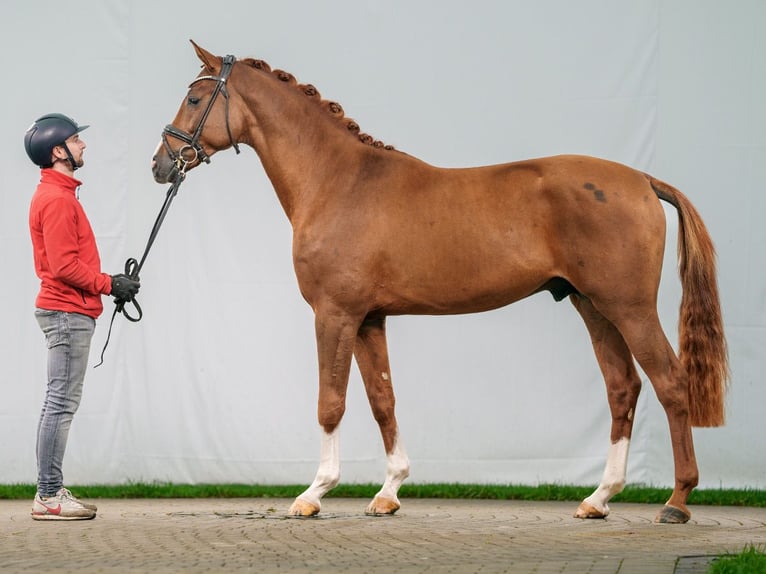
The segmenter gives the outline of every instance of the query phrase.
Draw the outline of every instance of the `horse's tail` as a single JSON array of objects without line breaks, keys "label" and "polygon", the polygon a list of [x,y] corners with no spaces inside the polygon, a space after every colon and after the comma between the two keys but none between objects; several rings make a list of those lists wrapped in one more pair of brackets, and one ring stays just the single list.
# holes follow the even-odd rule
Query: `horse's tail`
[{"label": "horse's tail", "polygon": [[678,242],[679,271],[682,287],[679,324],[679,358],[689,377],[690,423],[700,427],[720,426],[724,424],[724,399],[729,380],[728,354],[723,325],[717,281],[715,249],[709,234],[699,214],[687,197],[677,189],[649,175],[645,174],[657,196],[677,208],[679,221]]}]

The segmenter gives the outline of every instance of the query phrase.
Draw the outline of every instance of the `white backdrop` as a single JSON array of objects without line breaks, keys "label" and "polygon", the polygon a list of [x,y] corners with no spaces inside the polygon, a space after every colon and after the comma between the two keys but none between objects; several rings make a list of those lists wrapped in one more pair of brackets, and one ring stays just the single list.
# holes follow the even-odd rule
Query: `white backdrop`
[{"label": "white backdrop", "polygon": [[[725,428],[694,430],[703,487],[766,487],[765,409],[766,283],[763,261],[766,172],[766,3],[757,0],[499,1],[336,0],[328,2],[85,0],[75,3],[6,1],[0,31],[4,68],[0,111],[1,233],[4,271],[0,289],[5,328],[1,329],[0,483],[35,481],[34,435],[44,390],[45,344],[32,315],[37,286],[27,226],[27,207],[39,175],[22,150],[23,133],[37,116],[56,110],[92,126],[82,135],[88,145],[81,197],[97,235],[106,272],[117,273],[128,256],[139,257],[166,190],[153,182],[148,165],[163,126],[171,121],[199,64],[188,41],[190,37],[214,53],[258,57],[317,86],[325,98],[338,100],[367,133],[441,167],[479,165],[568,152],[602,156],[650,172],[683,190],[700,210],[716,242],[733,380]],[[71,429],[65,472],[68,484],[139,481],[309,483],[317,469],[320,433],[316,420],[317,378],[312,314],[298,292],[291,264],[291,229],[254,152],[246,147],[240,157],[229,151],[189,174],[142,272],[142,323],[117,320],[104,366],[88,372],[83,403]],[[571,305],[541,294],[499,311],[470,316],[389,318],[389,344],[400,426],[413,464],[411,482],[594,483],[600,478],[608,444],[610,422],[603,384],[583,325]],[[354,365],[342,435],[342,481],[381,481],[385,464],[382,445]],[[673,485],[672,462],[665,416],[647,382],[639,401],[628,482]],[[674,342],[680,292],[675,259],[676,213],[668,207],[668,247],[659,307],[668,335]],[[107,298],[90,353],[94,365],[105,339],[112,303]]]}]

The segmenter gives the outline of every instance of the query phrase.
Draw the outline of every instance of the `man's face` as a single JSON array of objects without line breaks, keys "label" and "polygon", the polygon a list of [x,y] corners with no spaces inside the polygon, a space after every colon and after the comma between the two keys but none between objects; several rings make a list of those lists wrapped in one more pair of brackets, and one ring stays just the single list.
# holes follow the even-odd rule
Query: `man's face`
[{"label": "man's face", "polygon": [[[83,153],[86,147],[85,141],[80,138],[79,134],[74,134],[64,141],[73,158],[75,163],[78,168],[84,165]],[[63,148],[63,146],[58,146],[54,148],[54,152],[59,159],[68,159],[66,152]]]}]

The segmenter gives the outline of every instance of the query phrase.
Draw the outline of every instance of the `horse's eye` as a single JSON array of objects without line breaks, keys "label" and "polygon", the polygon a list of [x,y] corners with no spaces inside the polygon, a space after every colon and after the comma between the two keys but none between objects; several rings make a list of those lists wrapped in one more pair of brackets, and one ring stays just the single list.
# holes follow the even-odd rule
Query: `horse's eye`
[{"label": "horse's eye", "polygon": [[200,98],[195,96],[189,96],[187,101],[189,105],[196,105],[200,102]]}]

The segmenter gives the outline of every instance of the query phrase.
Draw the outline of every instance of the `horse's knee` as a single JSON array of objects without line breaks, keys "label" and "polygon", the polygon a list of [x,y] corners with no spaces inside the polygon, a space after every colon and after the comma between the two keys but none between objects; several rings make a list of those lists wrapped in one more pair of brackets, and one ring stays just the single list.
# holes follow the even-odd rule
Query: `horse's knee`
[{"label": "horse's knee", "polygon": [[345,413],[345,402],[336,402],[331,405],[324,402],[320,401],[318,412],[318,421],[320,425],[327,434],[332,433],[339,425]]},{"label": "horse's knee", "polygon": [[384,428],[396,425],[395,409],[393,403],[389,403],[384,405],[378,403],[371,406],[372,414],[374,419],[379,426],[379,427]]},{"label": "horse's knee", "polygon": [[631,418],[637,402],[640,390],[640,381],[637,388],[630,380],[622,380],[617,384],[611,384],[607,383],[607,390],[608,400],[611,412],[613,418]]}]

